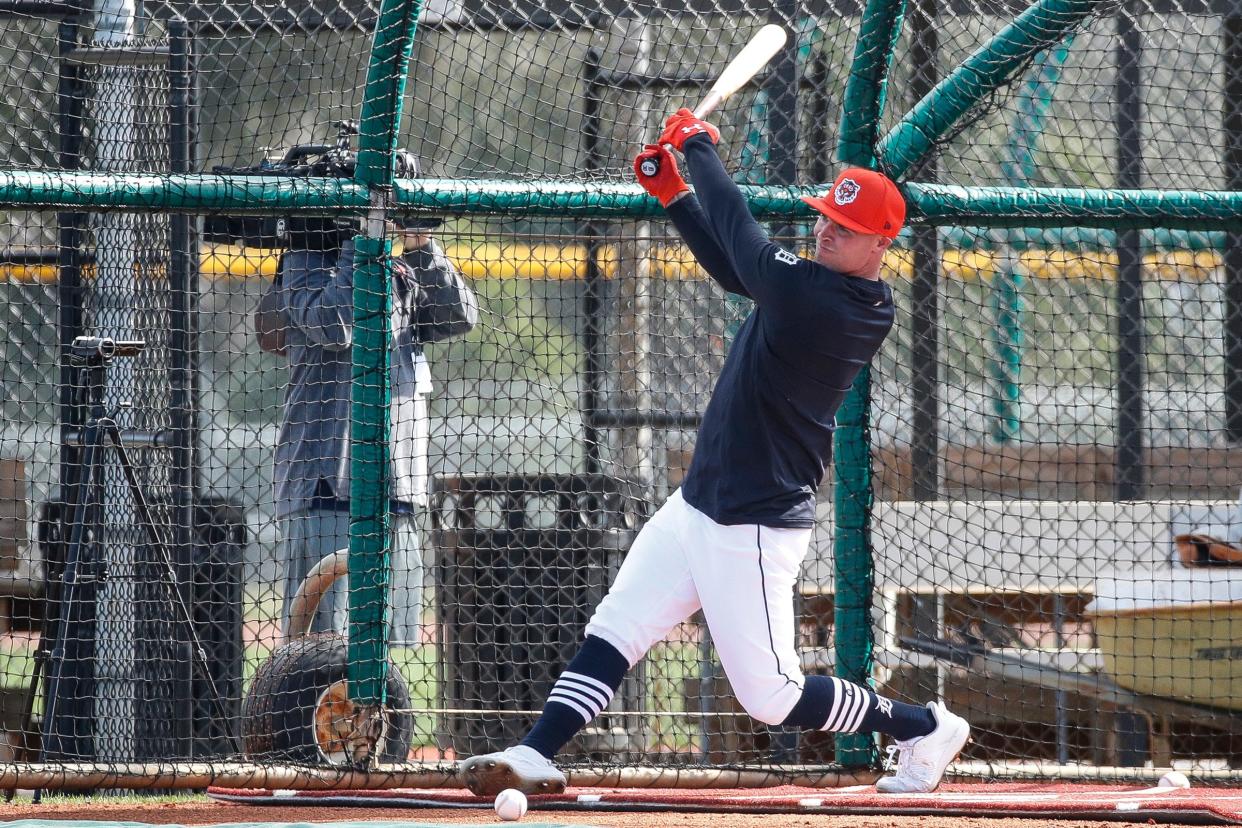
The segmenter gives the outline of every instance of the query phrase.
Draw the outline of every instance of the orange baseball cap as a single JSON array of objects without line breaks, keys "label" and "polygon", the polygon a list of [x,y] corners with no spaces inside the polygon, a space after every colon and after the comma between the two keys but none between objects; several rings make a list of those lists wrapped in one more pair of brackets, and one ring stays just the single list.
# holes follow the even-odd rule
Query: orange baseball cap
[{"label": "orange baseball cap", "polygon": [[906,208],[904,200],[893,181],[880,172],[855,167],[843,170],[836,179],[830,191],[821,197],[802,196],[802,200],[820,213],[841,225],[857,232],[895,238],[905,222]]}]

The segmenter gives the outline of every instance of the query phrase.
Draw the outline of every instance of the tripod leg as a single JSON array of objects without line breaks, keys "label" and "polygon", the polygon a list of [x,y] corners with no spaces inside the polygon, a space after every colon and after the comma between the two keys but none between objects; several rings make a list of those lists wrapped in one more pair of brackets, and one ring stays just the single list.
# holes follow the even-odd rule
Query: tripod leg
[{"label": "tripod leg", "polygon": [[[45,674],[44,716],[41,730],[40,761],[46,762],[50,751],[62,759],[66,754],[82,756],[76,733],[66,734],[60,732],[58,720],[65,683],[67,635],[81,628],[81,611],[78,588],[84,545],[96,542],[94,538],[87,539],[87,525],[98,525],[92,518],[98,510],[99,487],[102,476],[102,449],[103,432],[98,422],[88,423],[84,434],[83,471],[77,485],[73,505],[70,541],[67,548],[64,569],[61,578],[61,600],[57,602],[55,618],[50,621],[52,642]],[[68,682],[71,689],[76,689],[78,676],[74,675]]]},{"label": "tripod leg", "polygon": [[210,671],[205,651],[194,627],[193,617],[179,589],[176,569],[167,545],[162,539],[128,453],[122,443],[119,428],[113,420],[105,420],[105,427],[117,454],[130,490],[135,507],[149,542],[159,557],[167,578],[167,584],[172,601],[179,611],[179,622],[185,626],[186,640],[190,642],[193,654],[192,667],[198,671],[199,677],[206,685],[209,692],[214,713],[218,718],[222,729],[230,738],[236,750],[241,754],[241,746],[236,736],[228,726],[228,714]]}]

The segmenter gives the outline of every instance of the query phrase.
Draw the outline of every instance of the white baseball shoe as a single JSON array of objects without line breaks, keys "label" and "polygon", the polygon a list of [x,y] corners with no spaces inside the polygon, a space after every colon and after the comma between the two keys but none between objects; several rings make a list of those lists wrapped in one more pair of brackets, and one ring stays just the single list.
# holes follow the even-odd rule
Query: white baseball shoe
[{"label": "white baseball shoe", "polygon": [[458,773],[460,780],[476,796],[494,797],[505,789],[516,789],[527,795],[538,794],[558,794],[564,791],[566,784],[566,777],[553,763],[533,748],[523,745],[518,745],[499,752],[472,757],[461,764]]},{"label": "white baseball shoe", "polygon": [[948,765],[957,757],[969,738],[970,726],[964,719],[952,713],[940,702],[931,702],[927,703],[936,721],[936,728],[925,736],[905,741],[898,741],[889,748],[890,758],[894,751],[898,754],[894,775],[879,779],[876,784],[877,791],[887,793],[925,793],[933,791],[938,787]]}]

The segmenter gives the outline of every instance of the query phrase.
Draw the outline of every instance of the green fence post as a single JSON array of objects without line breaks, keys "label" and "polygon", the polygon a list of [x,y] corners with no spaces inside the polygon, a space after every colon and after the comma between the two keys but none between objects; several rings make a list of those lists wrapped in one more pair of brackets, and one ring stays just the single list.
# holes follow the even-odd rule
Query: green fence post
[{"label": "green fence post", "polygon": [[[1020,439],[1021,417],[1021,376],[1023,349],[1023,327],[1022,276],[1017,271],[1012,241],[1007,238],[1001,247],[997,270],[992,275],[990,298],[996,342],[989,364],[993,382],[991,435],[999,444],[1010,444]],[[1057,47],[1039,55],[1031,67],[1017,99],[1017,111],[1012,119],[1001,165],[1003,178],[1009,186],[1029,186],[1038,176],[1035,148],[1053,99],[1073,38],[1072,33]]]},{"label": "green fence post", "polygon": [[838,157],[843,163],[870,168],[875,168],[877,140],[886,97],[888,73],[902,26],[906,5],[905,0],[869,0],[864,12],[844,96]]},{"label": "green fence post", "polygon": [[359,151],[354,180],[369,189],[369,206],[362,235],[355,237],[350,448],[350,512],[348,685],[350,698],[359,705],[376,706],[385,702],[388,655],[388,590],[390,578],[391,551],[388,486],[390,373],[389,356],[391,296],[388,257],[392,246],[385,233],[389,209],[392,205],[397,138],[405,86],[421,2],[417,0],[384,0],[377,20],[359,123]]},{"label": "green fence post", "polygon": [[[874,565],[870,540],[870,514],[873,502],[869,422],[870,390],[870,366],[860,372],[837,414],[837,427],[834,439],[835,488],[834,493],[834,549],[835,569],[834,626],[835,672],[840,678],[868,686],[871,678],[874,640],[869,622],[874,580]],[[871,764],[879,759],[873,733],[838,734],[835,745],[837,762],[845,766]]]},{"label": "green fence post", "polygon": [[386,701],[388,596],[391,560],[390,521],[388,509],[390,367],[388,346],[391,297],[385,256],[392,250],[387,238],[355,237],[353,365],[352,369],[350,442],[350,516],[348,678],[350,698],[358,704],[377,705]]},{"label": "green fence post", "polygon": [[1021,423],[1021,376],[1023,344],[1021,284],[1022,278],[1015,268],[1014,257],[1006,246],[1006,253],[992,275],[989,303],[994,322],[993,333],[993,353],[989,363],[993,386],[991,436],[999,444],[1009,444],[1019,440]]},{"label": "green fence post", "polygon": [[[869,525],[872,502],[872,470],[869,436],[870,368],[864,366],[838,412],[834,446],[835,489],[834,494],[834,548],[835,570],[834,618],[835,672],[838,677],[863,685],[870,684],[873,650],[870,617],[874,571]],[[886,94],[888,74],[905,13],[905,0],[870,0],[865,8],[844,99],[838,158],[846,164],[875,167],[875,147]],[[872,765],[879,759],[873,734],[838,734],[835,744],[837,762],[843,765]]]}]

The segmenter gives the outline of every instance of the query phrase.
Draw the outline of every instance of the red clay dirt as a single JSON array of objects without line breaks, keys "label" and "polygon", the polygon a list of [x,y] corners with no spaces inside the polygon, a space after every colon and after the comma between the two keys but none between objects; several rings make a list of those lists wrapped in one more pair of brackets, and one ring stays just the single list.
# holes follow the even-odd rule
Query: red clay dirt
[{"label": "red clay dirt", "polygon": [[[503,823],[488,810],[238,805],[217,802],[147,803],[140,800],[66,804],[51,802],[37,804],[17,799],[10,803],[0,803],[0,822],[24,819],[53,822],[63,820],[132,821],[154,824],[206,825],[216,823],[306,823],[380,821],[446,825]],[[522,823],[598,826],[602,828],[645,828],[652,826],[675,828],[1135,828],[1151,824],[1146,822],[994,818],[739,814],[663,812],[655,813],[575,812],[561,811],[529,814]]]}]

